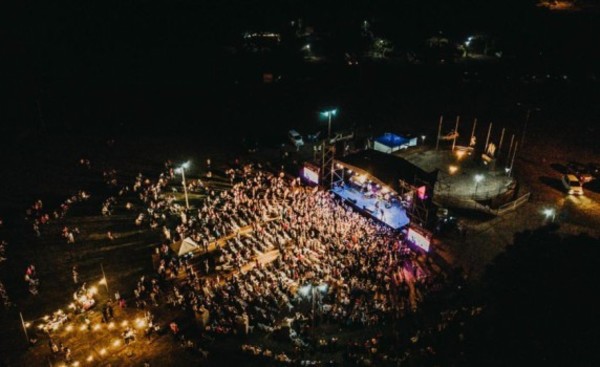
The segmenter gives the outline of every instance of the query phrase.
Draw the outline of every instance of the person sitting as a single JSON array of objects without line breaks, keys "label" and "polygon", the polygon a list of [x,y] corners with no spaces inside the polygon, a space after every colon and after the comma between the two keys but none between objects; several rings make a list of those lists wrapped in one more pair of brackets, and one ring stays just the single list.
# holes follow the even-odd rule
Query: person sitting
[{"label": "person sitting", "polygon": [[133,330],[129,327],[127,327],[123,333],[123,335],[122,333],[126,345],[128,345],[130,341],[136,340],[135,339],[135,334]]}]

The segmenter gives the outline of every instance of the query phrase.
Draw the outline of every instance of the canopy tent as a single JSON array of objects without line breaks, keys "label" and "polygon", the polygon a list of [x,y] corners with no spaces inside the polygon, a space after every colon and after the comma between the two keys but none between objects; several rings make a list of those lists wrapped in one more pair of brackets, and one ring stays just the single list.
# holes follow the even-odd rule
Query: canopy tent
[{"label": "canopy tent", "polygon": [[176,256],[182,256],[188,253],[193,252],[199,250],[199,248],[198,244],[194,242],[191,238],[188,237],[184,239],[184,240],[172,243],[171,245],[171,249],[178,255]]},{"label": "canopy tent", "polygon": [[375,139],[374,142],[373,149],[385,153],[391,153],[396,151],[400,149],[405,149],[411,146],[417,145],[417,137],[400,136],[392,133],[385,133],[385,134]]}]

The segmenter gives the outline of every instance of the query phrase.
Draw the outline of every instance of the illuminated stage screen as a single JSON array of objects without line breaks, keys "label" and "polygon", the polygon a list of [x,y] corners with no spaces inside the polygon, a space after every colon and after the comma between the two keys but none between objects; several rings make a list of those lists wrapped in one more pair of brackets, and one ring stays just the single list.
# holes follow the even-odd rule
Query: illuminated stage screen
[{"label": "illuminated stage screen", "polygon": [[312,169],[310,167],[304,166],[301,173],[302,178],[311,183],[315,184],[319,184],[319,174],[318,170]]},{"label": "illuminated stage screen", "polygon": [[417,231],[412,228],[409,228],[408,231],[407,236],[407,240],[425,251],[428,252],[430,247],[430,242],[431,242],[429,238],[423,234]]}]

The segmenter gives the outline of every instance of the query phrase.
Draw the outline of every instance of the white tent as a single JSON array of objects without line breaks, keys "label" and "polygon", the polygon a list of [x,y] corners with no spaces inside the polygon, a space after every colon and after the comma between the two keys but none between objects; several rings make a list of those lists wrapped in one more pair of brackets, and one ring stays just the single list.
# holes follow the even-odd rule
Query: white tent
[{"label": "white tent", "polygon": [[401,136],[390,133],[385,133],[385,134],[375,139],[374,142],[373,149],[385,153],[389,154],[396,151],[400,149],[405,149],[409,147],[417,145],[417,137]]},{"label": "white tent", "polygon": [[171,249],[178,255],[176,256],[182,256],[188,253],[198,250],[199,248],[198,244],[194,242],[191,238],[188,237],[184,239],[184,240],[172,243],[171,245]]}]

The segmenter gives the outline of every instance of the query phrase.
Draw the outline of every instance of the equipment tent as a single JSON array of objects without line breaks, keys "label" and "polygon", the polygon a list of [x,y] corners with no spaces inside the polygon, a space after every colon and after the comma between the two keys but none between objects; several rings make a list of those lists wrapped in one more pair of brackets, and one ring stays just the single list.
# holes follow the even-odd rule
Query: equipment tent
[{"label": "equipment tent", "polygon": [[385,133],[385,134],[375,139],[373,149],[385,153],[391,153],[396,151],[400,149],[405,149],[411,146],[415,146],[417,143],[417,137],[405,137],[390,133]]}]

